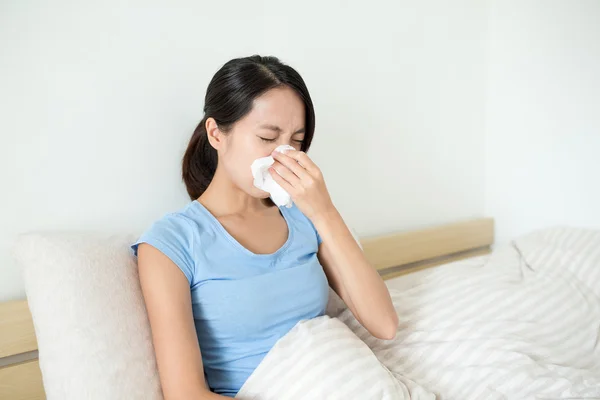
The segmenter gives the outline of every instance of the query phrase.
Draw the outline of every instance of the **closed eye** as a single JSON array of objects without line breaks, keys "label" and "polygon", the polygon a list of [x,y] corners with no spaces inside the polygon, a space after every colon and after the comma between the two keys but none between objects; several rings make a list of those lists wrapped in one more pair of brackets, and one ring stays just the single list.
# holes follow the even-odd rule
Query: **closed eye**
[{"label": "closed eye", "polygon": [[259,136],[260,139],[265,142],[271,143],[276,141],[276,138],[267,138],[261,137]]}]

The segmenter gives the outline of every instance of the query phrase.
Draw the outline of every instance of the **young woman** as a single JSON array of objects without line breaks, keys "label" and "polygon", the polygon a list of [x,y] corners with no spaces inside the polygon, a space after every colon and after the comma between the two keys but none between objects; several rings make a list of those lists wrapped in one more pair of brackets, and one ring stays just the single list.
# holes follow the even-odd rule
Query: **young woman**
[{"label": "young woman", "polygon": [[[395,337],[398,321],[386,287],[377,273],[368,263],[331,200],[320,170],[306,154],[314,135],[315,121],[313,105],[304,81],[296,71],[273,57],[252,56],[229,61],[214,76],[207,89],[204,107],[204,116],[193,134],[183,159],[183,179],[192,201],[179,211],[167,215],[153,224],[132,247],[138,256],[139,274],[150,322],[162,388],[166,400],[217,399],[234,396],[275,343],[299,321],[324,315],[329,286],[342,298],[356,317],[376,337],[388,339]],[[254,187],[250,166],[254,160],[272,154],[276,161],[269,173],[291,196],[295,206],[279,209],[269,199],[269,194]],[[284,143],[297,149],[283,154],[272,151]]]}]

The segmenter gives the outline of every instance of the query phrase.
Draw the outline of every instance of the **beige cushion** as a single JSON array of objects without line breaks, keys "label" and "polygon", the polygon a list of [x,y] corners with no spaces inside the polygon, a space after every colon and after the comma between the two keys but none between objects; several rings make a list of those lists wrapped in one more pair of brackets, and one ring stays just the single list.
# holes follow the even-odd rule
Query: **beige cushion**
[{"label": "beige cushion", "polygon": [[22,264],[28,300],[38,340],[40,363],[46,393],[49,400],[107,400],[157,400],[162,398],[151,339],[151,335],[139,284],[135,260],[129,251],[129,245],[136,236],[106,236],[82,233],[54,234],[25,234],[16,241],[13,252],[18,261]]}]

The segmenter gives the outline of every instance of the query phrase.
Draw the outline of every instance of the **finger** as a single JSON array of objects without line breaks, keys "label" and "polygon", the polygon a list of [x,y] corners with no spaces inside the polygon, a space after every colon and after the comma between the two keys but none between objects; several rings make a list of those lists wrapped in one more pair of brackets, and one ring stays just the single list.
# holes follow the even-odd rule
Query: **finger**
[{"label": "finger", "polygon": [[274,152],[272,156],[276,160],[288,168],[296,175],[302,180],[305,180],[309,178],[309,172],[301,165],[294,159],[283,153],[278,152]]},{"label": "finger", "polygon": [[272,166],[270,169],[269,167],[269,172],[275,181],[277,183],[289,194],[291,194],[294,190],[293,186],[286,180],[281,176],[278,173]]},{"label": "finger", "polygon": [[288,182],[288,183],[294,187],[299,187],[301,184],[300,178],[292,171],[289,168],[278,161],[275,161],[271,168],[274,168],[275,172]]},{"label": "finger", "polygon": [[285,156],[286,156],[295,160],[314,177],[320,176],[321,172],[317,165],[311,160],[305,152],[293,150],[288,150],[290,151],[286,151]]}]

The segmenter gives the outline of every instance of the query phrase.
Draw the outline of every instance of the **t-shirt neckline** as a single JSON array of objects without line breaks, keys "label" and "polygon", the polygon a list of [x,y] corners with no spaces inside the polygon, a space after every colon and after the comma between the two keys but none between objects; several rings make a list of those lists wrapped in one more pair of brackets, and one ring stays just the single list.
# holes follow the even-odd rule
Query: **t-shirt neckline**
[{"label": "t-shirt neckline", "polygon": [[197,200],[192,200],[194,204],[199,211],[204,214],[214,227],[225,237],[226,237],[231,244],[240,251],[252,257],[270,258],[275,257],[286,250],[290,245],[292,241],[294,232],[293,227],[294,224],[290,221],[289,216],[284,208],[278,208],[285,221],[288,229],[288,236],[286,241],[279,249],[272,253],[265,254],[252,252],[240,243],[229,233],[212,213],[201,203]]}]

